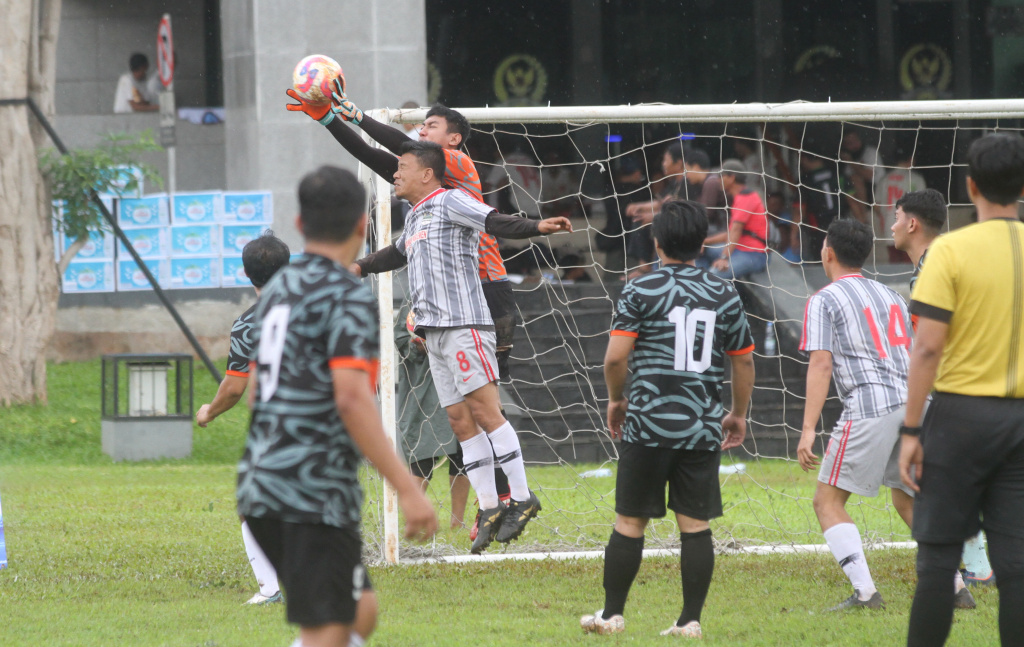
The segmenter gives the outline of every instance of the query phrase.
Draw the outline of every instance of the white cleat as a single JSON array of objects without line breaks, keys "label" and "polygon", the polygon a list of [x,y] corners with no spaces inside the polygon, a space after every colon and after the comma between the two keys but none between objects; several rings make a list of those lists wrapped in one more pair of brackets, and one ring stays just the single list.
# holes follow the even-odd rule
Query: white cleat
[{"label": "white cleat", "polygon": [[622,615],[614,615],[610,618],[606,620],[602,618],[603,610],[599,610],[591,615],[582,616],[580,620],[580,625],[585,633],[595,633],[604,635],[620,633],[624,632],[624,619]]},{"label": "white cleat", "polygon": [[699,622],[695,621],[691,621],[685,625],[681,626],[674,625],[668,629],[660,632],[660,635],[665,636],[681,636],[691,638],[702,638],[702,631]]},{"label": "white cleat", "polygon": [[245,604],[252,605],[267,605],[282,602],[282,593],[279,591],[271,596],[265,596],[260,593],[255,594],[252,598],[248,600]]}]

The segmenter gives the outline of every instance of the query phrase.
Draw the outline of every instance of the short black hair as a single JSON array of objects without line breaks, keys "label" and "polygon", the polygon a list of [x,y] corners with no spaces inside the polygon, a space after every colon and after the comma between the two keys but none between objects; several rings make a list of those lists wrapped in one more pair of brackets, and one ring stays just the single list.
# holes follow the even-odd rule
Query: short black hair
[{"label": "short black hair", "polygon": [[854,268],[861,268],[871,254],[874,242],[872,229],[867,225],[851,218],[841,218],[833,221],[828,228],[825,243],[835,254],[839,263],[845,267]]},{"label": "short black hair", "polygon": [[986,135],[974,141],[968,151],[968,175],[973,180],[982,196],[990,202],[1003,206],[1007,206],[1019,200],[1024,189],[1024,139],[1020,135],[1003,132]]},{"label": "short black hair", "polygon": [[289,263],[290,257],[290,250],[286,243],[275,236],[272,230],[267,229],[260,236],[253,239],[244,246],[242,252],[243,269],[255,288],[262,288],[279,269]]},{"label": "short black hair", "polygon": [[343,242],[348,239],[365,211],[365,190],[353,173],[335,166],[325,165],[303,177],[298,188],[302,233],[305,239],[332,242]]},{"label": "short black hair", "polygon": [[682,143],[678,141],[672,141],[667,144],[664,152],[670,156],[673,162],[678,162],[684,158],[683,147]]},{"label": "short black hair", "polygon": [[703,170],[707,170],[711,168],[710,156],[702,149],[690,146],[684,146],[684,163],[697,166]]},{"label": "short black hair", "polygon": [[946,223],[947,215],[947,205],[945,199],[941,193],[934,189],[919,190],[906,193],[895,203],[894,208],[902,208],[907,215],[914,217],[934,233],[939,232]]},{"label": "short black hair", "polygon": [[708,222],[706,207],[698,202],[684,200],[668,201],[663,205],[659,214],[654,217],[652,224],[652,233],[659,246],[667,257],[684,262],[695,259],[699,255],[707,236]]},{"label": "short black hair", "polygon": [[143,53],[134,53],[130,56],[129,63],[129,67],[130,71],[135,71],[144,68],[148,68],[149,64],[148,58]]},{"label": "short black hair", "polygon": [[446,159],[443,148],[435,143],[427,141],[409,141],[403,143],[399,150],[400,154],[404,154],[411,153],[416,156],[420,164],[426,168],[433,170],[434,174],[438,181],[443,183],[445,175],[446,163]]},{"label": "short black hair", "polygon": [[458,133],[462,136],[461,144],[464,146],[471,136],[471,128],[469,122],[462,114],[455,110],[440,104],[436,104],[428,110],[426,117],[439,116],[446,120],[449,133]]}]

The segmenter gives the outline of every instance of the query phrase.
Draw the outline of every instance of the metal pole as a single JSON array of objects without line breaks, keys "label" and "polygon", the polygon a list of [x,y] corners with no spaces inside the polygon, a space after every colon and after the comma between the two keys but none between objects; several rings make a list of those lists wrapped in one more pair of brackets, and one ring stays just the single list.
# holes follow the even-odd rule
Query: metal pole
[{"label": "metal pole", "polygon": [[[220,374],[209,357],[169,299],[118,224],[95,191],[91,191],[91,198],[111,227],[115,235],[125,247],[134,261],[150,283],[157,297],[172,317],[189,342],[195,352],[204,363],[214,380],[219,384],[222,378]],[[27,104],[61,154],[67,155],[69,151],[48,120],[33,100],[28,97]]]},{"label": "metal pole", "polygon": [[[381,404],[381,414],[384,430],[393,448],[399,452],[396,421],[395,384],[396,379],[392,272],[378,274],[378,288],[380,331],[380,387],[378,392]],[[397,492],[391,484],[384,481],[384,560],[390,564],[397,564],[399,560],[399,539],[400,535]],[[381,250],[391,245],[391,185],[385,178],[377,176],[374,181],[376,214],[376,249]],[[374,116],[387,123],[387,112]]]}]

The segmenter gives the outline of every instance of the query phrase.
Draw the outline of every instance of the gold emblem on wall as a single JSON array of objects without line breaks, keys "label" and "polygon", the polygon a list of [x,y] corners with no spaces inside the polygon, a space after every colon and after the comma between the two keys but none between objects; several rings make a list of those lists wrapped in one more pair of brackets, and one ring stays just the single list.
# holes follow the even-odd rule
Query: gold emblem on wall
[{"label": "gold emblem on wall", "polygon": [[842,58],[841,53],[834,47],[827,45],[817,45],[806,50],[799,56],[794,64],[793,71],[798,74],[811,71],[825,66],[831,62]]},{"label": "gold emblem on wall", "polygon": [[519,106],[540,105],[544,96],[547,84],[547,72],[537,58],[524,54],[514,54],[504,59],[497,67],[494,79],[494,90],[500,105]]},{"label": "gold emblem on wall", "polygon": [[923,43],[912,46],[903,56],[900,63],[900,82],[904,92],[904,98],[925,100],[932,99],[947,98],[951,96],[949,89],[952,78],[952,64],[950,58],[942,48],[932,43]]}]

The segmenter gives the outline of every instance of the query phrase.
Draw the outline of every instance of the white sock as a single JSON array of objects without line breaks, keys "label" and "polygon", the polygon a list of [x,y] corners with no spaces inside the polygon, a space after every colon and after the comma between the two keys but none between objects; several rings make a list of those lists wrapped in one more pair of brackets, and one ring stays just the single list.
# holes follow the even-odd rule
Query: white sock
[{"label": "white sock", "polygon": [[530,496],[520,443],[517,435],[510,422],[506,421],[505,423],[493,431],[487,434],[501,468],[508,479],[511,497],[518,501],[527,501]]},{"label": "white sock", "polygon": [[985,548],[985,538],[983,532],[979,532],[976,536],[972,537],[964,542],[963,554],[962,558],[965,565],[966,570],[972,572],[979,578],[984,579],[988,577],[992,571],[991,566]]},{"label": "white sock", "polygon": [[958,592],[966,586],[961,573],[957,570],[954,576],[954,592]]},{"label": "white sock", "polygon": [[303,647],[302,641],[301,637],[299,637],[289,646],[292,647]]},{"label": "white sock", "polygon": [[248,527],[247,522],[243,521],[241,525],[243,541],[250,565],[257,580],[261,594],[267,597],[271,597],[279,592],[279,586],[276,571],[262,550]]},{"label": "white sock", "polygon": [[365,643],[364,638],[354,631],[350,632],[350,637],[348,647],[363,647]]},{"label": "white sock", "polygon": [[868,600],[877,590],[873,582],[864,553],[860,534],[855,524],[851,523],[841,523],[830,528],[824,532],[824,536],[831,551],[857,591],[861,600]]},{"label": "white sock", "polygon": [[463,452],[464,469],[471,484],[476,492],[480,508],[485,510],[497,507],[499,503],[494,477],[493,449],[486,433],[479,433],[470,439],[460,442]]}]

